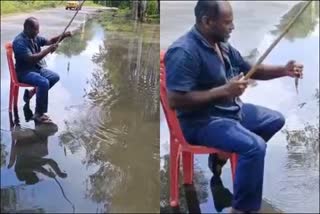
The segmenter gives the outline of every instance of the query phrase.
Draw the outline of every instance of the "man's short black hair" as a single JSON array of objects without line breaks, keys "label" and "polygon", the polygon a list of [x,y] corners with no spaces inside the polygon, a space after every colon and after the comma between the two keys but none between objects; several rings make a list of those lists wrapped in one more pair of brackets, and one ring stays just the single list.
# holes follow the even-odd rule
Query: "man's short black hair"
[{"label": "man's short black hair", "polygon": [[203,16],[208,16],[212,18],[212,19],[216,19],[219,18],[220,12],[220,8],[219,1],[217,0],[198,0],[198,1],[195,7],[194,11],[197,23],[201,23],[201,20]]},{"label": "man's short black hair", "polygon": [[37,20],[35,17],[30,17],[26,19],[24,23],[24,29],[27,29],[31,27],[32,28]]}]

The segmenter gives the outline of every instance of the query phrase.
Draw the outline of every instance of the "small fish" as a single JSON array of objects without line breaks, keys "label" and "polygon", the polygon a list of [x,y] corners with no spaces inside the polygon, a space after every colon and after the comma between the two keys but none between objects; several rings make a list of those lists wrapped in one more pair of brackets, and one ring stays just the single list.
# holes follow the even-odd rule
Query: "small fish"
[{"label": "small fish", "polygon": [[68,62],[67,67],[67,71],[69,74],[70,68],[70,62]]},{"label": "small fish", "polygon": [[295,79],[295,86],[297,94],[298,94],[298,90],[299,78],[297,76]]}]

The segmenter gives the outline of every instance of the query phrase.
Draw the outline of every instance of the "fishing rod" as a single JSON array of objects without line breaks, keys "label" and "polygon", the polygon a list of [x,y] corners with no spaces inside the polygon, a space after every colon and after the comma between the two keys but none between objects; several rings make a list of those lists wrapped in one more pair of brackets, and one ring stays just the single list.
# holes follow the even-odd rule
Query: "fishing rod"
[{"label": "fishing rod", "polygon": [[[269,47],[265,52],[258,60],[256,63],[243,78],[243,79],[247,80],[257,71],[258,65],[260,65],[263,61],[273,49],[279,42],[290,29],[296,21],[310,4],[312,3],[312,1],[308,1],[303,7],[289,23],[286,27],[285,29],[278,37]],[[295,81],[296,90],[298,90],[298,76],[297,78],[296,76]]]},{"label": "fishing rod", "polygon": [[63,32],[60,36],[56,43],[54,44],[58,44],[61,40],[64,34],[68,28],[71,24],[78,13],[80,9],[80,7],[81,9],[83,5],[86,0],[83,0],[81,4],[79,4],[81,5],[77,7],[77,10],[71,20],[70,20],[68,24],[65,28]]},{"label": "fishing rod", "polygon": [[[72,207],[73,211],[74,214],[75,212],[75,207],[73,203],[67,198],[63,189],[60,183],[56,178],[55,176],[53,177],[56,182],[60,188],[61,191],[63,196],[69,203]],[[49,170],[52,174],[54,172],[49,168]]]}]

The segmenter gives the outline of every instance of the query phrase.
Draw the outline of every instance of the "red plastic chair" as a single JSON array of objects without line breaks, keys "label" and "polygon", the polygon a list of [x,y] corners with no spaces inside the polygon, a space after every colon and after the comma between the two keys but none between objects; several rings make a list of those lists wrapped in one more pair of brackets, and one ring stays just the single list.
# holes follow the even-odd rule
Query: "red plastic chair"
[{"label": "red plastic chair", "polygon": [[179,205],[179,173],[180,157],[182,154],[182,157],[184,184],[193,184],[193,170],[194,154],[206,154],[217,153],[222,154],[231,158],[231,163],[232,179],[234,180],[237,161],[237,154],[234,153],[230,154],[217,149],[210,148],[203,146],[194,146],[186,142],[182,132],[175,112],[169,107],[167,99],[167,92],[166,88],[165,75],[164,58],[165,52],[160,50],[160,98],[161,102],[165,115],[168,125],[170,133],[170,199],[170,206],[175,207]]},{"label": "red plastic chair", "polygon": [[12,44],[13,43],[9,42],[5,44],[5,46],[7,58],[10,74],[10,85],[9,104],[9,112],[12,112],[12,104],[14,108],[17,108],[18,99],[19,91],[19,87],[34,87],[32,86],[27,84],[21,83],[19,83],[16,75],[15,66],[14,68],[13,53]]}]

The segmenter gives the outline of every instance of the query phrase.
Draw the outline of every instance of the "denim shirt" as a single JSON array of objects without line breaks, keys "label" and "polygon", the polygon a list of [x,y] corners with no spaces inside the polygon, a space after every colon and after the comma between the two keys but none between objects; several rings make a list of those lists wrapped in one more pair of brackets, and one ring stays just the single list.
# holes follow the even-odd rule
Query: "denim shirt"
[{"label": "denim shirt", "polygon": [[44,46],[47,42],[48,40],[43,37],[37,36],[36,37],[36,38],[32,40],[23,32],[16,36],[13,42],[13,49],[15,57],[16,64],[15,65],[17,74],[18,73],[30,71],[35,71],[40,69],[44,67],[46,67],[46,63],[44,59],[41,60],[37,63],[30,63],[26,60],[26,56],[41,52],[41,47]]},{"label": "denim shirt", "polygon": [[[242,72],[246,74],[251,68],[250,64],[244,60],[239,52],[228,43],[218,43],[223,56],[224,65],[219,56],[209,43],[194,26],[191,30],[181,37],[176,40],[168,49],[165,55],[166,80],[167,88],[170,91],[185,92],[206,90],[226,84],[228,80]],[[177,115],[181,125],[193,126],[199,124],[207,123],[215,119],[223,117],[231,118],[241,120],[240,110],[243,102],[238,98],[229,100],[223,99],[213,101],[207,104],[192,110],[187,110],[177,109]]]}]

